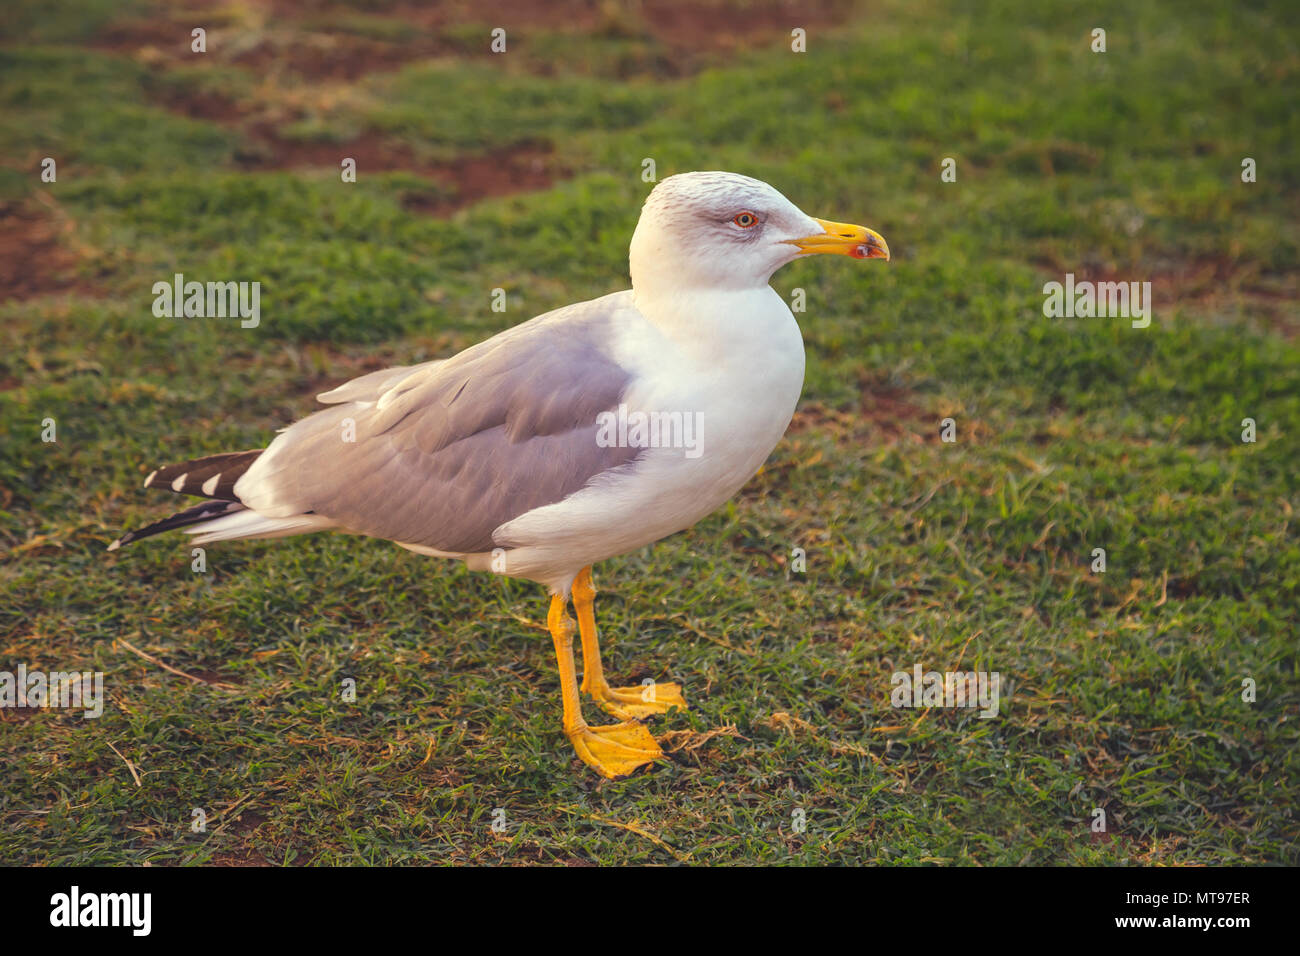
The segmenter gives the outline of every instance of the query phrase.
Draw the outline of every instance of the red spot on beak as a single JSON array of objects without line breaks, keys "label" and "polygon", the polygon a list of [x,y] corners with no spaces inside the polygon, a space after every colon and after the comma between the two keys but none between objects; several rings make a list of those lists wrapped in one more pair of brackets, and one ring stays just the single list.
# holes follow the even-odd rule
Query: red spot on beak
[{"label": "red spot on beak", "polygon": [[858,245],[851,251],[850,255],[854,258],[862,259],[881,258],[887,258],[886,254],[879,246],[868,243],[863,243]]}]

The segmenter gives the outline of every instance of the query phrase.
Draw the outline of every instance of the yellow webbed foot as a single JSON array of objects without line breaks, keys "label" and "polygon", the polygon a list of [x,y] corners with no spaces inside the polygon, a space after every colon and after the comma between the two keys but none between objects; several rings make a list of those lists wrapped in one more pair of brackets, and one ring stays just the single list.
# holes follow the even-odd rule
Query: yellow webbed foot
[{"label": "yellow webbed foot", "polygon": [[610,688],[604,675],[594,615],[594,599],[596,592],[591,579],[591,570],[589,565],[577,575],[572,584],[572,593],[582,639],[583,657],[583,676],[580,689],[588,694],[608,713],[624,721],[642,719],[667,712],[671,708],[676,707],[684,710],[687,706],[680,687],[677,683],[648,684],[641,686]]},{"label": "yellow webbed foot", "polygon": [[628,775],[638,768],[663,758],[663,752],[651,734],[639,724],[632,721],[618,724],[592,727],[584,725],[567,733],[579,757],[603,776],[612,779]]},{"label": "yellow webbed foot", "polygon": [[687,707],[680,684],[668,682],[616,688],[612,688],[607,685],[589,690],[590,694],[600,707],[613,716],[626,720],[640,719],[665,713],[675,707],[686,711]]}]

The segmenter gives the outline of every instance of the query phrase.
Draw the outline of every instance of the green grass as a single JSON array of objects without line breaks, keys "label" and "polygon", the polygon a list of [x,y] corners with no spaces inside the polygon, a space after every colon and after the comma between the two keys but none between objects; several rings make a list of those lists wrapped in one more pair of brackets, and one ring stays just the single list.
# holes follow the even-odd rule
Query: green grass
[{"label": "green grass", "polygon": [[[156,64],[78,45],[114,16],[102,2],[21,3],[0,55],[0,200],[57,209],[91,296],[43,296],[0,305],[0,668],[102,669],[112,702],[97,722],[54,712],[0,715],[0,862],[64,864],[503,862],[1104,864],[1297,863],[1299,542],[1294,531],[1300,410],[1300,118],[1295,113],[1300,15],[1289,4],[1105,3],[1084,13],[1031,3],[885,2],[790,53],[781,37],[676,76],[670,51],[632,28],[520,36],[520,57],[439,59],[341,84],[259,74],[226,61]],[[894,262],[799,261],[775,276],[777,290],[805,289],[808,373],[800,422],[736,501],[687,532],[597,568],[598,614],[614,676],[680,680],[693,709],[655,723],[679,749],[668,766],[607,783],[577,763],[558,728],[558,689],[540,589],[420,558],[382,542],[332,536],[210,546],[207,574],[193,574],[186,541],[162,537],[107,555],[106,542],[175,504],[139,486],[155,463],[263,444],[326,388],[369,368],[444,356],[540,311],[623,287],[646,156],[662,176],[694,168],[729,168],[769,180],[812,214],[867,223],[889,239]],[[541,140],[567,175],[549,189],[479,202],[442,221],[406,209],[404,195],[433,187],[413,172],[371,173],[344,185],[333,169],[241,170],[248,129],[184,117],[161,104],[175,90],[220,90],[254,116],[277,118],[286,137],[342,141],[368,130],[430,162]],[[998,670],[1011,688],[999,717],[890,708],[891,673],[924,667]],[[1154,282],[1156,318],[1144,331],[1120,319],[1045,319],[1041,285],[1066,273]],[[150,285],[173,274],[262,281],[263,324],[154,318]],[[363,3],[343,27],[384,38],[383,10]],[[44,155],[59,158],[59,182],[42,185],[35,174]],[[133,654],[122,642],[205,681],[189,681]],[[1095,839],[1088,824],[1105,807],[1114,839]],[[1093,26],[1108,28],[1108,53],[1088,51]],[[786,573],[792,548],[807,550],[807,573]],[[38,440],[45,416],[58,420],[58,444]],[[1240,182],[1242,157],[1257,159],[1259,182]],[[505,316],[489,310],[496,286],[511,294]],[[937,441],[943,417],[957,421],[958,442]],[[190,832],[192,808],[207,810],[209,832]],[[939,181],[945,156],[958,159],[957,183]],[[1244,417],[1259,423],[1256,444],[1239,440]],[[1095,547],[1107,549],[1107,573],[1089,571]],[[357,680],[357,703],[339,700],[347,677]]]}]

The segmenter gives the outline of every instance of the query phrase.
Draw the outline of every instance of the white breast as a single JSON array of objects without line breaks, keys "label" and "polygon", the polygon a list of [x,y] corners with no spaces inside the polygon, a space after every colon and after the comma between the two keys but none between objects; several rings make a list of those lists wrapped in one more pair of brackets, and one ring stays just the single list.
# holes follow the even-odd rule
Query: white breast
[{"label": "white breast", "polygon": [[798,327],[783,300],[766,284],[759,289],[694,294],[677,309],[657,302],[654,323],[633,307],[626,310],[616,351],[618,361],[636,373],[624,401],[629,409],[683,414],[699,424],[698,455],[682,447],[646,449],[631,465],[597,478],[590,486],[559,503],[531,511],[502,526],[496,537],[511,548],[506,557],[507,573],[542,581],[562,591],[582,566],[639,548],[691,526],[729,500],[758,469],[787,429],[803,385],[804,353]]}]

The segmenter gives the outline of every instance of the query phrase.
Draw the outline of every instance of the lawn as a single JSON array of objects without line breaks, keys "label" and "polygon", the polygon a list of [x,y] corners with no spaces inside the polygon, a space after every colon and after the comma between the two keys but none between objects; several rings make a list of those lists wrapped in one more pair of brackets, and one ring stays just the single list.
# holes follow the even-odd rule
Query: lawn
[{"label": "lawn", "polygon": [[[102,670],[109,702],[98,720],[54,709],[0,708],[0,862],[26,864],[1225,864],[1300,863],[1300,543],[1295,530],[1300,452],[1300,8],[1292,3],[829,2],[809,10],[768,0],[585,5],[333,3],[14,0],[0,37],[0,669]],[[657,174],[727,168],[769,181],[811,214],[869,225],[889,239],[893,262],[797,261],[773,278],[783,297],[802,291],[808,368],[803,399],[787,437],[737,499],[690,530],[596,568],[607,669],[623,684],[649,677],[681,682],[693,709],[654,721],[671,760],[625,780],[604,781],[581,764],[560,731],[558,685],[541,588],[418,556],[381,541],[333,535],[209,546],[201,574],[178,534],[106,553],[114,537],[169,513],[178,499],[141,486],[153,467],[205,454],[263,446],[330,387],[368,370],[444,357],[545,310],[627,287],[626,247],[647,190],[646,159]],[[891,707],[892,674],[922,668],[1000,673],[1000,713]],[[173,277],[261,282],[261,321],[155,317],[151,287]],[[1076,279],[1151,282],[1154,319],[1046,317],[1044,283]],[[192,27],[206,28],[207,53],[190,51]],[[356,183],[341,180],[341,157],[357,159]],[[506,52],[490,52],[493,28],[507,29]],[[807,52],[791,51],[791,29],[806,29]]]}]

